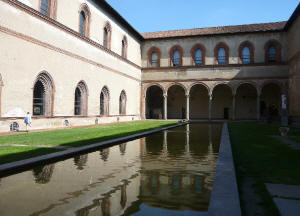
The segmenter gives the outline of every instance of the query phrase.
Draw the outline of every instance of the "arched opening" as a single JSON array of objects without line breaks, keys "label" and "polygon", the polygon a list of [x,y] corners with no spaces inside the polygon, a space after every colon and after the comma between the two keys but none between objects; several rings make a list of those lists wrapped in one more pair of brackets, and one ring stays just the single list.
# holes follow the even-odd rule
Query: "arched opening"
[{"label": "arched opening", "polygon": [[122,42],[122,49],[121,53],[123,58],[127,58],[127,49],[128,45],[126,36],[124,36]]},{"label": "arched opening", "polygon": [[193,119],[208,119],[209,115],[209,101],[208,90],[204,85],[200,84],[197,84],[193,86],[190,91],[190,118]]},{"label": "arched opening", "polygon": [[87,114],[87,94],[87,89],[86,84],[82,81],[80,82],[79,82],[75,90],[74,110],[74,115],[81,115],[86,116]]},{"label": "arched opening", "polygon": [[185,119],[186,117],[186,99],[185,92],[184,88],[178,85],[172,85],[168,90],[167,111],[168,119]]},{"label": "arched opening", "polygon": [[105,48],[110,49],[111,47],[111,26],[109,22],[107,22],[103,30],[103,45]]},{"label": "arched opening", "polygon": [[257,92],[256,88],[253,85],[246,83],[239,86],[236,93],[236,118],[239,119],[256,119],[257,117]]},{"label": "arched opening", "polygon": [[80,18],[79,33],[84,36],[85,36],[86,32],[86,16],[83,10],[82,12],[81,10],[80,14]]},{"label": "arched opening", "polygon": [[53,88],[52,79],[45,73],[41,73],[37,78],[33,89],[33,112],[32,112],[34,116],[51,116],[53,113]]},{"label": "arched opening", "polygon": [[127,100],[125,91],[123,90],[120,95],[119,100],[119,114],[122,115],[126,115],[126,100]]},{"label": "arched opening", "polygon": [[215,87],[213,91],[212,110],[212,118],[215,119],[228,119],[232,118],[232,110],[233,112],[232,106],[233,102],[232,93],[232,88],[225,84],[220,84]]},{"label": "arched opening", "polygon": [[109,114],[109,92],[107,87],[103,87],[103,88],[100,95],[100,115],[103,116],[108,116]]},{"label": "arched opening", "polygon": [[281,87],[274,83],[269,83],[262,88],[261,96],[260,107],[261,116],[269,120],[279,120],[279,118],[281,111]]},{"label": "arched opening", "polygon": [[163,90],[159,87],[155,85],[148,88],[146,94],[146,118],[149,119],[163,119],[164,114],[163,109],[163,100],[164,102],[163,95]]}]

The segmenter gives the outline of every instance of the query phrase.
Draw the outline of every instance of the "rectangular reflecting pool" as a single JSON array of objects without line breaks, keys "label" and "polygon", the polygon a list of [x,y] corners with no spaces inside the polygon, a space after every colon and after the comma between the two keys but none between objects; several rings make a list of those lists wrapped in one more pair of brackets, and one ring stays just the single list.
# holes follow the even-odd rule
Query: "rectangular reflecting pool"
[{"label": "rectangular reflecting pool", "polygon": [[89,216],[139,215],[146,216],[203,215],[207,214],[219,149],[222,124],[191,124],[154,134],[147,137],[125,143],[55,163],[37,167],[27,171],[0,179],[0,216],[32,216],[47,215],[60,216],[64,215]]}]

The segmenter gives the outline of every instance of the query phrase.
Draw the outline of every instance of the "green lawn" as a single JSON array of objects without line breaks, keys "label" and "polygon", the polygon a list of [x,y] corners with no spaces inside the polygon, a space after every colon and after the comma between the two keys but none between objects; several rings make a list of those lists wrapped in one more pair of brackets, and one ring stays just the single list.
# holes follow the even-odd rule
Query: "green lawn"
[{"label": "green lawn", "polygon": [[[137,122],[109,124],[91,127],[77,128],[61,130],[55,130],[39,132],[33,132],[4,136],[0,136],[0,164],[36,156],[53,152],[58,150],[46,148],[36,148],[35,145],[56,146],[69,146],[76,147],[95,143],[107,140],[126,136],[160,127],[168,126],[177,123],[174,121],[137,121]],[[3,145],[17,144],[28,145],[28,147],[9,146],[9,148]]]},{"label": "green lawn", "polygon": [[[261,204],[265,210],[266,215],[275,216],[279,214],[273,202],[264,185],[264,183],[296,184],[300,185],[300,174],[299,170],[300,158],[300,151],[292,149],[285,144],[269,136],[272,135],[279,135],[279,126],[260,123],[229,123],[229,129],[233,152],[236,168],[239,187],[241,187],[243,179],[249,177],[255,180],[255,192],[263,199]],[[300,129],[292,128],[288,135],[300,137]],[[241,201],[243,207],[243,200],[242,202]]]}]

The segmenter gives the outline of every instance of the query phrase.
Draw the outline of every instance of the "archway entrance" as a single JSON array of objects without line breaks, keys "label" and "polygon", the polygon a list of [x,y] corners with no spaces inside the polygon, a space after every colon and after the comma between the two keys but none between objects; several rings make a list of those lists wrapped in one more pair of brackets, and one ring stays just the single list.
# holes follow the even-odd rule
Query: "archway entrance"
[{"label": "archway entrance", "polygon": [[167,110],[168,119],[185,119],[186,117],[186,99],[185,92],[184,88],[178,85],[174,85],[170,87],[168,91]]},{"label": "archway entrance", "polygon": [[163,119],[164,115],[163,106],[164,97],[163,99],[163,90],[159,87],[155,85],[148,88],[146,94],[146,118],[149,119]]},{"label": "archway entrance", "polygon": [[197,84],[193,86],[190,91],[190,118],[193,119],[208,119],[209,117],[209,97],[208,90],[204,85],[200,84]]},{"label": "archway entrance", "polygon": [[281,111],[281,89],[277,84],[271,83],[266,85],[262,88],[261,96],[260,109],[260,110],[262,118],[266,118],[270,120],[279,120],[279,118]]},{"label": "archway entrance", "polygon": [[233,102],[232,97],[232,92],[231,87],[225,84],[220,84],[215,87],[213,91],[212,110],[212,118],[215,119],[231,119],[232,117],[232,110],[233,112],[232,106]]},{"label": "archway entrance", "polygon": [[256,88],[253,85],[246,83],[239,86],[236,93],[236,119],[256,119],[257,117],[257,92]]}]

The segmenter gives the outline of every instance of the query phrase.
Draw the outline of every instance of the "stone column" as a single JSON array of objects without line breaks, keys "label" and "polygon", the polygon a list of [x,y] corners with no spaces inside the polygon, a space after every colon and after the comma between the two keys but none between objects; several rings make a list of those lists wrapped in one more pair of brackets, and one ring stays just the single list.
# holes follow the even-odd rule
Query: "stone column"
[{"label": "stone column", "polygon": [[257,96],[257,120],[260,120],[261,119],[260,112],[260,108],[261,110],[260,105],[260,99],[261,95],[259,93]]},{"label": "stone column", "polygon": [[189,120],[190,118],[190,103],[189,98],[190,100],[190,96],[188,93],[186,96],[186,119]]},{"label": "stone column", "polygon": [[163,142],[163,149],[166,153],[168,149],[167,136],[167,130],[164,130],[163,133],[164,137]]},{"label": "stone column", "polygon": [[164,119],[167,120],[167,94],[165,94],[163,95],[164,99]]},{"label": "stone column", "polygon": [[235,120],[236,118],[236,94],[233,94],[233,115],[232,119]]},{"label": "stone column", "polygon": [[185,149],[186,153],[189,153],[190,151],[190,145],[189,147],[190,141],[190,131],[189,126],[191,125],[187,124],[186,127],[186,145]]},{"label": "stone column", "polygon": [[212,120],[212,101],[213,97],[211,93],[209,96],[209,120]]},{"label": "stone column", "polygon": [[141,108],[142,106],[142,111],[141,115],[142,119],[146,119],[146,105],[147,107],[146,101],[146,97],[143,93],[142,97]]}]

